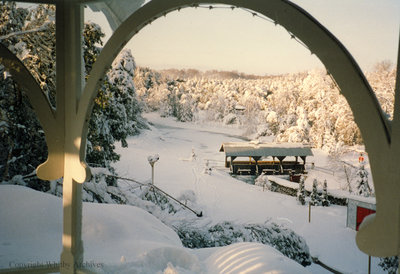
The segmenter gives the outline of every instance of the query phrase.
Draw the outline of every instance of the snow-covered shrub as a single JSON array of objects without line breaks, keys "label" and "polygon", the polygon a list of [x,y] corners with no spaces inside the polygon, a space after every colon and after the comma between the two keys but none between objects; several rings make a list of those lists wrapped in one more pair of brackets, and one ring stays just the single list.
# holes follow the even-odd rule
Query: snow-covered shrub
[{"label": "snow-covered shrub", "polygon": [[170,214],[178,212],[177,211],[177,210],[168,197],[151,187],[145,187],[140,195],[140,197],[144,200],[150,201],[151,202],[155,204],[159,207],[160,207],[162,211],[166,211]]},{"label": "snow-covered shrub", "polygon": [[266,174],[262,174],[256,178],[254,182],[254,183],[256,186],[260,186],[264,188],[262,189],[266,189],[271,190],[271,183],[270,183]]},{"label": "snow-covered shrub", "polygon": [[329,206],[330,204],[329,199],[328,201],[327,185],[327,181],[325,178],[323,185],[323,189],[321,197],[321,205],[324,206]]},{"label": "snow-covered shrub", "polygon": [[184,190],[177,198],[177,199],[186,205],[189,203],[195,203],[196,201],[196,196],[194,191],[192,190]]},{"label": "snow-covered shrub", "polygon": [[392,256],[394,257],[380,258],[379,266],[385,271],[390,274],[396,274],[399,267],[399,257],[397,256]]},{"label": "snow-covered shrub", "polygon": [[367,197],[371,195],[371,189],[368,182],[368,172],[366,171],[363,163],[360,163],[359,169],[358,170],[356,174],[357,178],[356,182],[357,186],[357,194],[362,196]]},{"label": "snow-covered shrub", "polygon": [[302,175],[299,182],[299,186],[297,194],[297,200],[301,203],[299,204],[305,205],[305,193],[304,178]]},{"label": "snow-covered shrub", "polygon": [[238,118],[236,114],[232,113],[230,113],[224,117],[223,122],[224,124],[229,125],[236,124],[238,122]]},{"label": "snow-covered shrub", "polygon": [[262,224],[249,224],[243,225],[230,222],[222,222],[207,228],[184,224],[176,228],[177,233],[181,239],[184,246],[190,248],[202,248],[224,246],[239,242],[257,242],[269,245],[277,249],[284,255],[296,261],[304,266],[311,265],[311,258],[308,246],[303,238],[291,230],[270,222]]},{"label": "snow-covered shrub", "polygon": [[205,163],[204,171],[204,175],[205,174],[211,175],[212,173],[212,168],[209,164],[209,163],[208,159]]},{"label": "snow-covered shrub", "polygon": [[15,177],[14,175],[10,181],[10,184],[17,185],[26,186],[27,184],[24,180],[22,175],[15,175]]},{"label": "snow-covered shrub", "polygon": [[276,112],[274,111],[270,111],[267,116],[266,119],[266,121],[270,130],[271,130],[274,135],[276,135],[278,133],[279,125],[279,120]]},{"label": "snow-covered shrub", "polygon": [[[49,182],[50,184],[50,189],[46,192],[52,194],[59,197],[62,197],[62,189],[63,191],[62,184],[62,179],[57,179],[59,180],[53,180]],[[83,196],[82,200],[87,201]]]},{"label": "snow-covered shrub", "polygon": [[317,179],[315,179],[313,180],[313,184],[312,191],[310,197],[310,203],[312,206],[316,206],[320,205],[321,201],[320,195],[319,195],[317,187],[318,183]]}]

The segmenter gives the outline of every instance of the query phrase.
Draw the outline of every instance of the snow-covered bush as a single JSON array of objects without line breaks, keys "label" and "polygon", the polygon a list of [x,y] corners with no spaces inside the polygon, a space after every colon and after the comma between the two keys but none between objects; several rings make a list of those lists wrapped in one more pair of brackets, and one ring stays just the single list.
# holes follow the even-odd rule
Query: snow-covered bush
[{"label": "snow-covered bush", "polygon": [[143,200],[146,200],[151,202],[155,204],[159,207],[160,207],[162,211],[166,211],[170,214],[178,212],[177,211],[177,210],[168,197],[161,193],[155,190],[151,187],[145,187],[147,188],[143,188],[143,190],[140,196]]},{"label": "snow-covered bush", "polygon": [[243,225],[230,222],[222,222],[209,227],[202,227],[183,224],[175,229],[181,239],[184,246],[190,248],[202,248],[224,246],[239,242],[257,242],[269,245],[277,249],[284,255],[296,261],[304,266],[311,265],[311,258],[308,247],[304,239],[291,230],[270,222],[262,224],[249,224]]},{"label": "snow-covered bush", "polygon": [[319,195],[317,187],[318,183],[317,179],[315,179],[313,180],[313,184],[312,191],[310,197],[310,203],[312,206],[316,206],[320,205],[321,201],[320,195]]},{"label": "snow-covered bush", "polygon": [[368,182],[368,172],[365,170],[364,163],[360,163],[359,169],[358,170],[356,174],[357,178],[356,182],[357,186],[357,194],[362,196],[367,197],[371,195],[371,189]]},{"label": "snow-covered bush", "polygon": [[205,174],[211,175],[212,173],[212,168],[209,164],[209,160],[208,160],[205,162],[204,173]]},{"label": "snow-covered bush", "polygon": [[399,267],[399,257],[397,256],[392,256],[394,257],[380,258],[379,266],[385,271],[390,274],[396,274]]},{"label": "snow-covered bush", "polygon": [[299,182],[299,185],[297,195],[297,199],[300,203],[301,205],[305,205],[305,193],[304,178],[302,175]]},{"label": "snow-covered bush", "polygon": [[329,206],[330,204],[329,199],[328,201],[327,185],[327,181],[325,178],[323,185],[323,189],[321,197],[321,205],[324,206]]},{"label": "snow-covered bush", "polygon": [[180,201],[186,205],[190,204],[188,203],[194,204],[196,201],[196,196],[194,191],[192,190],[186,190],[182,192],[181,193],[177,198]]},{"label": "snow-covered bush", "polygon": [[262,189],[266,189],[271,190],[271,183],[270,183],[266,174],[262,174],[256,178],[254,182],[254,183],[256,186],[260,186],[264,188]]}]

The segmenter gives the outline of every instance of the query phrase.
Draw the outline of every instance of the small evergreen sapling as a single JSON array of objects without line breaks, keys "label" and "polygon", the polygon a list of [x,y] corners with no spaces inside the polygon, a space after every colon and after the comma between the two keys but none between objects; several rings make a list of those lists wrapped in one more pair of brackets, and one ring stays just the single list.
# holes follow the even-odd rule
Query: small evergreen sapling
[{"label": "small evergreen sapling", "polygon": [[305,205],[305,195],[304,180],[303,175],[300,179],[299,184],[299,186],[297,194],[297,198],[299,202],[303,205]]},{"label": "small evergreen sapling", "polygon": [[357,179],[356,183],[357,187],[357,194],[365,197],[369,197],[371,194],[371,189],[368,182],[368,173],[365,169],[364,164],[364,162],[361,162],[358,170],[356,174],[357,175]]},{"label": "small evergreen sapling", "polygon": [[310,204],[313,206],[319,205],[320,203],[320,197],[317,191],[317,183],[318,185],[317,179],[314,179],[313,181],[313,185],[312,192],[310,196]]},{"label": "small evergreen sapling", "polygon": [[210,175],[211,175],[212,169],[209,165],[209,160],[207,160],[205,164],[205,166],[204,173]]},{"label": "small evergreen sapling", "polygon": [[322,206],[329,206],[330,204],[329,199],[328,201],[327,186],[327,181],[325,178],[323,186],[323,190],[321,200],[322,200],[321,202]]}]

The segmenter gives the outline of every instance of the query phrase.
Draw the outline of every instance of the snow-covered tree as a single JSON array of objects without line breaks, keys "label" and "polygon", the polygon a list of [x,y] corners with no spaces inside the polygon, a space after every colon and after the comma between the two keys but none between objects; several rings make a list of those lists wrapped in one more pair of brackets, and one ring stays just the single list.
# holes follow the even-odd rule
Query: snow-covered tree
[{"label": "snow-covered tree", "polygon": [[[47,149],[45,142],[43,131],[40,126],[26,96],[13,80],[12,76],[4,68],[0,63],[0,170],[0,180],[7,180],[16,176],[27,175],[31,174],[40,163],[44,162],[47,157]],[[19,8],[12,2],[8,2],[0,4],[0,36],[1,42],[20,58],[39,82],[38,75],[45,72],[41,70],[43,67],[33,65],[33,60],[37,60],[34,53],[32,55],[23,40],[26,35],[33,35],[33,33],[23,34],[32,23],[27,21],[29,14],[28,10]],[[34,178],[29,180],[26,184],[31,187],[42,190],[47,190],[48,184]],[[37,45],[36,51],[46,46],[45,42],[41,45]],[[51,57],[51,47],[48,53]],[[45,36],[42,38],[46,41]]]},{"label": "snow-covered tree", "polygon": [[310,204],[314,206],[320,205],[320,200],[321,202],[320,196],[318,192],[317,186],[318,184],[317,178],[313,180],[313,184],[312,191],[310,197]]},{"label": "snow-covered tree", "polygon": [[279,125],[279,120],[276,112],[274,111],[269,111],[269,112],[266,118],[266,121],[268,124],[269,129],[271,130],[272,134],[276,135],[278,133]]},{"label": "snow-covered tree", "polygon": [[[336,85],[326,71],[316,70],[301,73],[259,77],[247,76],[242,74],[211,71],[203,73],[196,71],[182,70],[154,71],[147,69],[139,69],[140,73],[135,78],[138,87],[138,94],[147,110],[159,110],[163,116],[173,116],[184,121],[189,120],[181,113],[189,113],[189,117],[200,117],[204,120],[223,123],[242,127],[251,138],[272,135],[276,136],[277,141],[288,142],[310,142],[314,147],[322,148],[331,154],[340,154],[345,147],[363,143],[359,129],[354,121],[352,112],[346,100],[340,93]],[[395,69],[386,62],[382,62],[367,76],[386,112],[390,116],[393,110]]]},{"label": "snow-covered tree", "polygon": [[[113,79],[122,79],[111,84],[110,77],[105,77],[99,93],[95,100],[95,104],[89,126],[87,162],[94,163],[98,166],[109,167],[110,162],[118,160],[118,156],[114,151],[114,141],[124,141],[126,136],[138,133],[142,121],[133,86],[133,73],[135,68],[132,56],[124,55],[120,65],[114,65],[114,73],[121,76]],[[39,5],[30,10],[19,8],[13,3],[8,2],[0,5],[0,40],[4,44],[19,57],[35,78],[52,105],[56,107],[55,91],[55,7],[51,5]],[[32,173],[38,164],[44,162],[47,156],[47,149],[43,133],[26,96],[12,80],[12,75],[4,71],[4,67],[0,65],[0,132],[1,136],[0,145],[1,150],[0,155],[0,180],[10,179],[15,175],[26,175]],[[84,30],[84,50],[85,70],[87,75],[101,50],[101,39],[104,35],[98,25],[91,23],[87,23]],[[46,190],[50,187],[48,183],[35,178],[29,180],[29,185],[37,189]],[[129,89],[125,90],[124,85]]]},{"label": "snow-covered tree", "polygon": [[357,190],[357,194],[362,196],[367,197],[371,195],[371,189],[368,182],[368,171],[365,170],[365,167],[363,161],[361,164],[360,162],[359,168],[356,174],[357,178],[356,182]]},{"label": "snow-covered tree", "polygon": [[263,173],[257,177],[254,182],[256,186],[261,186],[263,189],[264,190],[266,189],[271,190],[271,184],[268,179],[268,176],[265,174]]},{"label": "snow-covered tree", "polygon": [[397,256],[392,256],[394,257],[380,258],[379,266],[385,271],[390,274],[396,274],[399,267],[399,257]]},{"label": "snow-covered tree", "polygon": [[327,188],[327,181],[325,178],[323,185],[323,189],[321,197],[321,202],[322,206],[329,206],[330,204],[328,197]]},{"label": "snow-covered tree", "polygon": [[303,205],[305,205],[305,192],[304,179],[302,175],[299,182],[299,186],[297,194],[297,200]]},{"label": "snow-covered tree", "polygon": [[[106,167],[112,170],[109,164],[119,160],[119,156],[115,151],[115,142],[121,141],[123,147],[127,147],[126,138],[130,135],[138,134],[146,125],[141,115],[141,109],[137,101],[133,80],[136,67],[133,56],[129,50],[122,50],[113,63],[111,68],[104,78],[103,83],[95,100],[95,103],[89,124],[87,154],[86,159],[88,163],[98,167]],[[84,45],[86,72],[90,73],[91,67],[100,52],[101,39],[104,35],[99,26],[93,23],[89,23],[85,25],[84,35],[85,41]]]},{"label": "snow-covered tree", "polygon": [[367,73],[366,76],[375,92],[384,112],[386,113],[389,118],[393,118],[394,102],[395,81],[396,75],[396,68],[391,61],[386,60],[379,62],[374,66],[373,70]]}]

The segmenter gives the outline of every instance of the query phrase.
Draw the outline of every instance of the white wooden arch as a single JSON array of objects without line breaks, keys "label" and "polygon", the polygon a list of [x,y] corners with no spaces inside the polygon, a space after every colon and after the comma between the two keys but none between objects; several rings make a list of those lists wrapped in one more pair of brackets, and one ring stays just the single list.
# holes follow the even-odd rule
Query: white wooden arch
[{"label": "white wooden arch", "polygon": [[[400,169],[396,167],[396,155],[400,155],[400,151],[398,147],[400,143],[400,123],[398,100],[396,100],[395,113],[393,122],[389,121],[382,109],[373,91],[361,70],[352,56],[336,37],[332,34],[314,18],[303,9],[289,1],[283,0],[271,0],[267,1],[251,0],[223,0],[207,1],[197,0],[193,1],[179,0],[153,0],[127,18],[117,29],[104,47],[97,61],[94,65],[83,94],[79,109],[83,111],[85,105],[90,105],[96,95],[101,77],[119,52],[134,35],[150,22],[155,20],[169,12],[184,7],[195,7],[200,4],[222,4],[249,9],[267,17],[281,25],[298,38],[319,58],[336,82],[349,104],[363,137],[369,156],[376,194],[377,206],[377,213],[375,217],[369,218],[368,224],[361,228],[357,236],[357,244],[362,251],[374,256],[391,256],[400,253],[400,183]],[[86,111],[85,118],[90,116],[90,107]],[[86,134],[84,125],[82,135]],[[399,91],[398,87],[396,97],[397,99]],[[388,226],[389,221],[392,225]]]},{"label": "white wooden arch", "polygon": [[[87,1],[61,1],[53,1],[56,6],[57,110],[52,109],[48,102],[40,93],[38,85],[19,61],[2,46],[0,50],[0,60],[13,74],[16,80],[25,90],[37,113],[45,133],[49,151],[48,160],[38,168],[38,176],[44,179],[53,179],[64,177],[63,188],[63,251],[61,255],[61,261],[74,267],[59,269],[64,273],[76,273],[83,258],[83,248],[81,236],[82,205],[81,194],[82,188],[81,184],[89,178],[90,172],[84,161],[88,123],[93,104],[101,79],[118,53],[134,35],[148,23],[169,12],[184,7],[191,7],[201,4],[223,4],[250,9],[271,19],[284,27],[303,42],[322,62],[333,77],[349,104],[360,129],[369,154],[377,201],[377,214],[366,220],[357,235],[357,244],[362,251],[374,256],[391,256],[400,254],[400,172],[397,158],[400,153],[400,82],[399,63],[397,72],[394,119],[390,122],[384,114],[368,82],[353,58],[341,43],[324,27],[304,10],[287,0],[218,0],[212,1],[188,0],[153,0],[137,10],[120,25],[104,47],[92,70],[85,86],[83,82],[82,53],[83,3]],[[40,0],[33,0],[29,2],[47,2]]]}]

